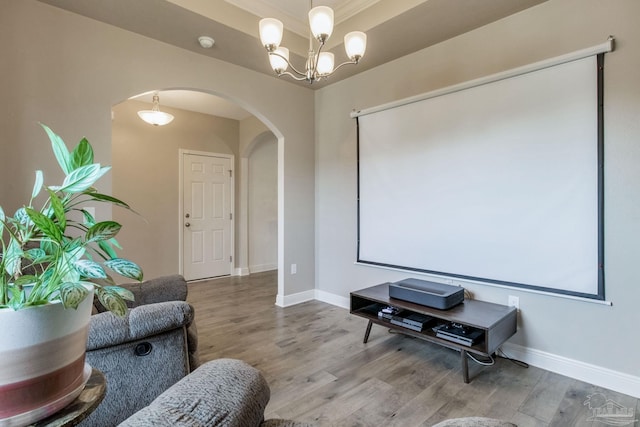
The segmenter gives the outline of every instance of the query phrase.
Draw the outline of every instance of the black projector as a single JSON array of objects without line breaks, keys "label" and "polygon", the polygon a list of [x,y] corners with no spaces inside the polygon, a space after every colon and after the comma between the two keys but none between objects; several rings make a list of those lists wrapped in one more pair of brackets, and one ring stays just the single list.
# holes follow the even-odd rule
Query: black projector
[{"label": "black projector", "polygon": [[433,282],[412,278],[408,278],[403,280],[389,284],[389,297],[392,298],[403,300],[433,308],[445,310],[451,308],[460,303],[464,300],[464,288],[456,286]]}]

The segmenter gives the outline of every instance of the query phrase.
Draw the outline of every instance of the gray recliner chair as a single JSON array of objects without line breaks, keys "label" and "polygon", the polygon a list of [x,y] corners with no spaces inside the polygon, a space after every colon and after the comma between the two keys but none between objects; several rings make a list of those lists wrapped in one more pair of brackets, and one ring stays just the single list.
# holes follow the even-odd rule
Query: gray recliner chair
[{"label": "gray recliner chair", "polygon": [[126,316],[121,318],[105,311],[99,303],[94,304],[97,312],[91,317],[86,356],[87,363],[104,374],[107,381],[107,391],[103,401],[89,417],[79,425],[86,427],[102,427],[115,426],[140,409],[146,406],[164,391],[198,367],[197,346],[197,332],[195,328],[193,307],[186,302],[187,284],[181,275],[173,275],[150,280],[142,283],[120,285],[131,290],[135,297]]},{"label": "gray recliner chair", "polygon": [[270,397],[270,388],[260,371],[244,362],[236,359],[217,359],[206,363],[171,387],[159,396],[148,406],[134,414],[122,423],[119,427],[314,427],[311,423],[280,419],[264,420],[264,412]]}]

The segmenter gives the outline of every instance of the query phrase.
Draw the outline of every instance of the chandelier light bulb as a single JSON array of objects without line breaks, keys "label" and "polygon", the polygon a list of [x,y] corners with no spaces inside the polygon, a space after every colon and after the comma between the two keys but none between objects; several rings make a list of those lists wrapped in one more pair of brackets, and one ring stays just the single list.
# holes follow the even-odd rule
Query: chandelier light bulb
[{"label": "chandelier light bulb", "polygon": [[331,35],[333,30],[334,18],[334,13],[332,9],[326,6],[317,6],[309,11],[308,15],[309,17],[309,23],[313,36],[323,44]]},{"label": "chandelier light bulb", "polygon": [[275,18],[264,18],[259,21],[259,28],[260,38],[263,45],[269,52],[276,50],[279,46],[282,40],[283,32],[283,23]]},{"label": "chandelier light bulb", "polygon": [[284,73],[288,67],[289,53],[289,49],[283,47],[279,47],[272,53],[274,54],[269,55],[270,63],[273,70],[278,74]]},{"label": "chandelier light bulb", "polygon": [[357,61],[362,58],[366,50],[367,37],[364,32],[357,31],[353,31],[345,35],[344,40],[344,44],[346,53],[348,58],[352,60]]},{"label": "chandelier light bulb", "polygon": [[317,66],[317,71],[320,76],[326,76],[332,73],[334,69],[334,54],[329,52],[323,52],[319,54]]}]

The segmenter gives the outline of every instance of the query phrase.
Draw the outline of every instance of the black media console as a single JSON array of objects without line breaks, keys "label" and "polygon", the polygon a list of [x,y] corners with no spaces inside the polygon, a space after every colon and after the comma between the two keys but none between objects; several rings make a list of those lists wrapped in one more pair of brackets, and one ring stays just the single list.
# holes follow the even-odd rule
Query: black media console
[{"label": "black media console", "polygon": [[[373,323],[399,331],[407,335],[433,342],[443,346],[456,349],[461,352],[462,373],[464,382],[469,383],[467,352],[489,357],[508,339],[515,334],[517,326],[517,310],[513,307],[473,300],[467,300],[447,310],[441,310],[389,297],[389,282],[350,293],[350,313],[369,320],[364,337],[365,344],[368,340]],[[382,313],[382,310],[390,306],[399,309],[399,313]],[[422,319],[422,322],[415,323],[415,318]]]}]

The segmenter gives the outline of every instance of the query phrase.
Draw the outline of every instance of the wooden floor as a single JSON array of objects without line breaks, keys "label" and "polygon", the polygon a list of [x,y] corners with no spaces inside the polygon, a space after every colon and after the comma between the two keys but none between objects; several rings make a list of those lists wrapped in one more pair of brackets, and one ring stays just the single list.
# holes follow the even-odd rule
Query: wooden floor
[{"label": "wooden floor", "polygon": [[[483,416],[508,420],[520,426],[605,426],[599,421],[592,421],[593,409],[608,399],[640,416],[640,400],[533,367],[525,369],[505,359],[498,359],[494,366],[486,367],[469,361],[471,384],[463,384],[459,353],[427,342],[392,333],[374,324],[368,344],[362,343],[367,320],[349,314],[347,310],[316,301],[285,308],[275,306],[277,287],[276,272],[266,272],[240,278],[235,277],[190,283],[188,301],[195,307],[200,356],[203,361],[226,357],[242,359],[262,371],[271,388],[271,399],[266,412],[266,418],[286,418],[312,422],[320,426],[430,426],[444,419],[468,416]],[[594,394],[591,406],[584,404]]]}]

